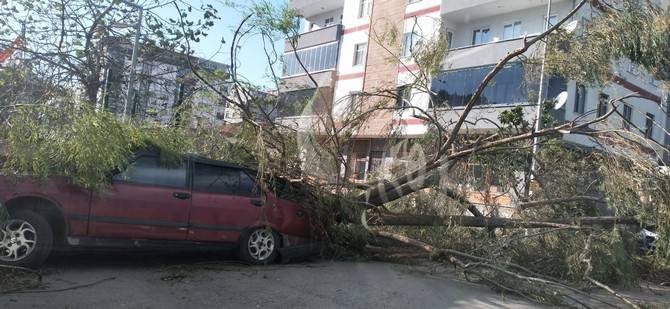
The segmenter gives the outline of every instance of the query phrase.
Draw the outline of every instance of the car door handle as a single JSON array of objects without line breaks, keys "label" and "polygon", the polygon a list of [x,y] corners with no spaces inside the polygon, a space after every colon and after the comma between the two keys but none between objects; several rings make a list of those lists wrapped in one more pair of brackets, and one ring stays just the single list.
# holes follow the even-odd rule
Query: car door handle
[{"label": "car door handle", "polygon": [[174,192],[173,195],[174,198],[182,200],[186,200],[191,198],[191,194],[182,192]]},{"label": "car door handle", "polygon": [[258,199],[254,199],[250,201],[251,204],[255,206],[260,207],[264,205],[265,204],[263,200]]}]

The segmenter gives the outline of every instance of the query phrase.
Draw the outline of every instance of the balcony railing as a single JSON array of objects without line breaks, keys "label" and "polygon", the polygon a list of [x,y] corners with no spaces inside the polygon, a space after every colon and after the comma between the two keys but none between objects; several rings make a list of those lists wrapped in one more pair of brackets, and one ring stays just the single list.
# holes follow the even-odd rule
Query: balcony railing
[{"label": "balcony railing", "polygon": [[[494,42],[478,45],[454,48],[449,50],[443,62],[443,69],[448,70],[473,67],[497,63],[509,53],[523,46],[523,38],[514,39]],[[524,55],[528,56],[539,55],[539,44],[535,44],[529,48]],[[528,36],[529,39],[534,36]]]},{"label": "balcony railing", "polygon": [[325,44],[333,42],[339,41],[341,36],[342,30],[342,24],[339,24],[300,34],[297,39],[294,47],[291,41],[287,40],[285,43],[285,47],[284,52],[286,53],[293,52],[295,48],[295,50],[299,50],[311,47]]},{"label": "balcony railing", "polygon": [[286,42],[285,52],[283,56],[283,61],[284,65],[283,76],[288,77],[303,75],[308,72],[312,73],[336,69],[342,25],[336,25],[302,34],[293,42]]}]

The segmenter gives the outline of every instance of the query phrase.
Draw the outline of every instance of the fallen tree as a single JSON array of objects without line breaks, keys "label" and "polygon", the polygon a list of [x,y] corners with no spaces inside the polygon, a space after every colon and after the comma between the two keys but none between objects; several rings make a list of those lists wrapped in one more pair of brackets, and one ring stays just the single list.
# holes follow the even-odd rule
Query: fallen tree
[{"label": "fallen tree", "polygon": [[596,225],[606,227],[611,227],[615,225],[625,225],[640,226],[639,220],[634,217],[580,217],[568,219],[535,221],[519,219],[495,217],[488,217],[466,216],[453,215],[444,217],[439,216],[399,215],[381,215],[372,218],[368,224],[382,226],[450,226],[455,225],[467,227],[492,228],[560,228],[583,229]]}]

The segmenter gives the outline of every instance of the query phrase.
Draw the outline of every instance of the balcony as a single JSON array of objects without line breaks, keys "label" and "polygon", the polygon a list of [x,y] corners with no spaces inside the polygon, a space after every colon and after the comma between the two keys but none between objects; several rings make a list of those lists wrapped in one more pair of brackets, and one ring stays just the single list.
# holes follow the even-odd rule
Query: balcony
[{"label": "balcony", "polygon": [[[339,41],[341,36],[342,30],[342,25],[337,25],[331,26],[308,32],[300,34],[298,37],[297,42],[295,42],[295,50],[299,51],[300,50],[311,47]],[[285,45],[284,53],[289,53],[294,51],[294,46],[292,46],[291,42],[287,41],[286,40]]]},{"label": "balcony", "polygon": [[[523,38],[514,39],[494,42],[478,45],[454,48],[449,50],[442,64],[443,70],[453,70],[493,64],[497,63],[509,53],[523,46]],[[524,54],[526,57],[541,56],[540,51],[540,44],[535,44]]]},{"label": "balcony", "polygon": [[298,10],[304,17],[308,19],[311,17],[322,14],[332,11],[340,9],[341,10],[344,6],[344,0],[289,0],[289,8]]},{"label": "balcony", "polygon": [[[527,9],[542,6],[546,6],[548,0],[463,0],[442,0],[442,14],[449,23],[464,23],[470,21]],[[555,3],[566,2],[566,0],[552,0],[552,4]]]}]

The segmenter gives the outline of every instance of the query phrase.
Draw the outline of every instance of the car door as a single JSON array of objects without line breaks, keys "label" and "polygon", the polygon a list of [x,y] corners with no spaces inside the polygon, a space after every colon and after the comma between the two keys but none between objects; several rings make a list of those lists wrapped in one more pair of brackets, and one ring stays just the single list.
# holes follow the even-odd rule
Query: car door
[{"label": "car door", "polygon": [[127,170],[114,176],[111,188],[102,191],[93,195],[89,223],[89,236],[99,237],[174,240],[185,240],[188,228],[188,219],[191,197],[188,182],[188,174],[185,162],[179,162],[175,164],[164,164],[157,155],[139,155]]},{"label": "car door", "polygon": [[192,200],[188,239],[195,241],[237,242],[245,228],[254,226],[263,221],[263,200],[253,178],[240,168],[195,162],[194,166]]}]

